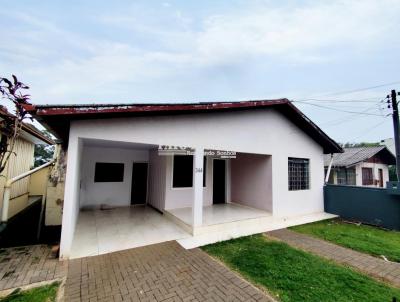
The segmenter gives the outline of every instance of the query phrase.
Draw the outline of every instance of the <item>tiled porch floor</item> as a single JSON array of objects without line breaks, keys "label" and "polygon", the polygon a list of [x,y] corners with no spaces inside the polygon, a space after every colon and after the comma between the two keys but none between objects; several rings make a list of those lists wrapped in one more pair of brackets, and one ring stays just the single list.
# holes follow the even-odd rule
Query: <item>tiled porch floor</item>
[{"label": "tiled porch floor", "polygon": [[[272,216],[269,212],[232,203],[227,204],[217,204],[203,207],[203,225],[205,226],[224,223],[256,218]],[[186,224],[191,225],[192,217],[192,208],[188,207],[186,208],[181,208],[168,210],[168,212],[178,218]]]},{"label": "tiled porch floor", "polygon": [[80,211],[72,246],[70,258],[75,258],[98,255],[121,250],[189,237],[190,235],[183,230],[164,216],[151,208],[142,206],[144,207],[123,207],[107,210]]}]

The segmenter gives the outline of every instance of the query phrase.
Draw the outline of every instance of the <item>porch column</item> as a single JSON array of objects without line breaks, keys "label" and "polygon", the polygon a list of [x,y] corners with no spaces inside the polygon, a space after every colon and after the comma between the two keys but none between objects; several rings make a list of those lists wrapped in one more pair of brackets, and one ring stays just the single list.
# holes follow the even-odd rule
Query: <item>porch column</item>
[{"label": "porch column", "polygon": [[193,184],[193,195],[192,218],[192,223],[193,227],[200,226],[202,225],[203,203],[203,165],[204,149],[197,148],[194,155],[193,176],[194,183]]}]

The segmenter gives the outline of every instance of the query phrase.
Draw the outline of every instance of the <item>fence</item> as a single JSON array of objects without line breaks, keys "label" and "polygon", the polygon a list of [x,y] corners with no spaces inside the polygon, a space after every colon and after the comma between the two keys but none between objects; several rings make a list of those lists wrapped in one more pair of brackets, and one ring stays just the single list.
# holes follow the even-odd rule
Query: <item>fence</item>
[{"label": "fence", "polygon": [[350,186],[338,185],[328,185],[330,184],[324,186],[324,195],[325,211],[329,213],[335,214],[345,219],[355,220],[366,223],[376,225],[390,229],[400,230],[400,196],[396,190]]}]

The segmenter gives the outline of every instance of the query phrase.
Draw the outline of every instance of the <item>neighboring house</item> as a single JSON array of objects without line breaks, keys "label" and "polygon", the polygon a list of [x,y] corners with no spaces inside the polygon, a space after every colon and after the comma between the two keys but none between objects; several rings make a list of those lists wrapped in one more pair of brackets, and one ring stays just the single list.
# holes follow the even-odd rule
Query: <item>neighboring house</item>
[{"label": "neighboring house", "polygon": [[[13,152],[10,157],[5,169],[2,173],[0,179],[0,209],[2,208],[3,200],[4,186],[7,180],[20,175],[32,169],[34,165],[34,149],[36,144],[54,144],[54,142],[43,134],[31,124],[24,123],[20,134],[16,141]],[[11,187],[10,200],[8,214],[8,218],[10,218],[21,212],[37,199],[36,197],[42,194],[43,189],[42,185],[46,183],[44,172],[39,172],[31,177],[27,177],[16,182]],[[10,115],[10,113],[3,109],[0,109],[0,117],[5,114]],[[0,138],[1,136],[1,128],[0,130]]]},{"label": "neighboring house", "polygon": [[[396,161],[394,155],[384,146],[373,146],[369,147],[360,147],[344,148],[344,153],[334,154],[328,183],[333,184],[386,188],[386,182],[389,181],[389,174],[388,165],[394,165]],[[331,155],[325,155],[325,170],[326,172],[331,161]]]},{"label": "neighboring house", "polygon": [[[169,240],[176,240],[187,248],[236,237],[332,217],[325,213],[323,197],[324,154],[341,152],[342,148],[306,117],[287,99],[262,101],[180,104],[69,105],[38,105],[30,108],[31,114],[61,141],[66,157],[65,193],[62,212],[61,258],[88,256]],[[193,153],[184,155],[176,146],[188,147]],[[144,204],[148,207],[137,206]]]}]

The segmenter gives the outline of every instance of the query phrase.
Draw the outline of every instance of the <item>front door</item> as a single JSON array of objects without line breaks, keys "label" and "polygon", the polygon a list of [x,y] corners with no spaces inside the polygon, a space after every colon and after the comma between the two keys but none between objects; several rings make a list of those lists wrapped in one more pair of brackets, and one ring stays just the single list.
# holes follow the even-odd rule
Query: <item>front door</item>
[{"label": "front door", "polygon": [[132,176],[131,199],[131,204],[133,205],[144,204],[146,203],[147,195],[147,184],[148,164],[146,163],[134,163],[133,165]]},{"label": "front door", "polygon": [[225,203],[226,199],[226,161],[224,160],[218,159],[214,159],[213,162],[213,204]]},{"label": "front door", "polygon": [[379,173],[379,186],[382,187],[383,187],[383,171],[382,169],[378,169]]}]

